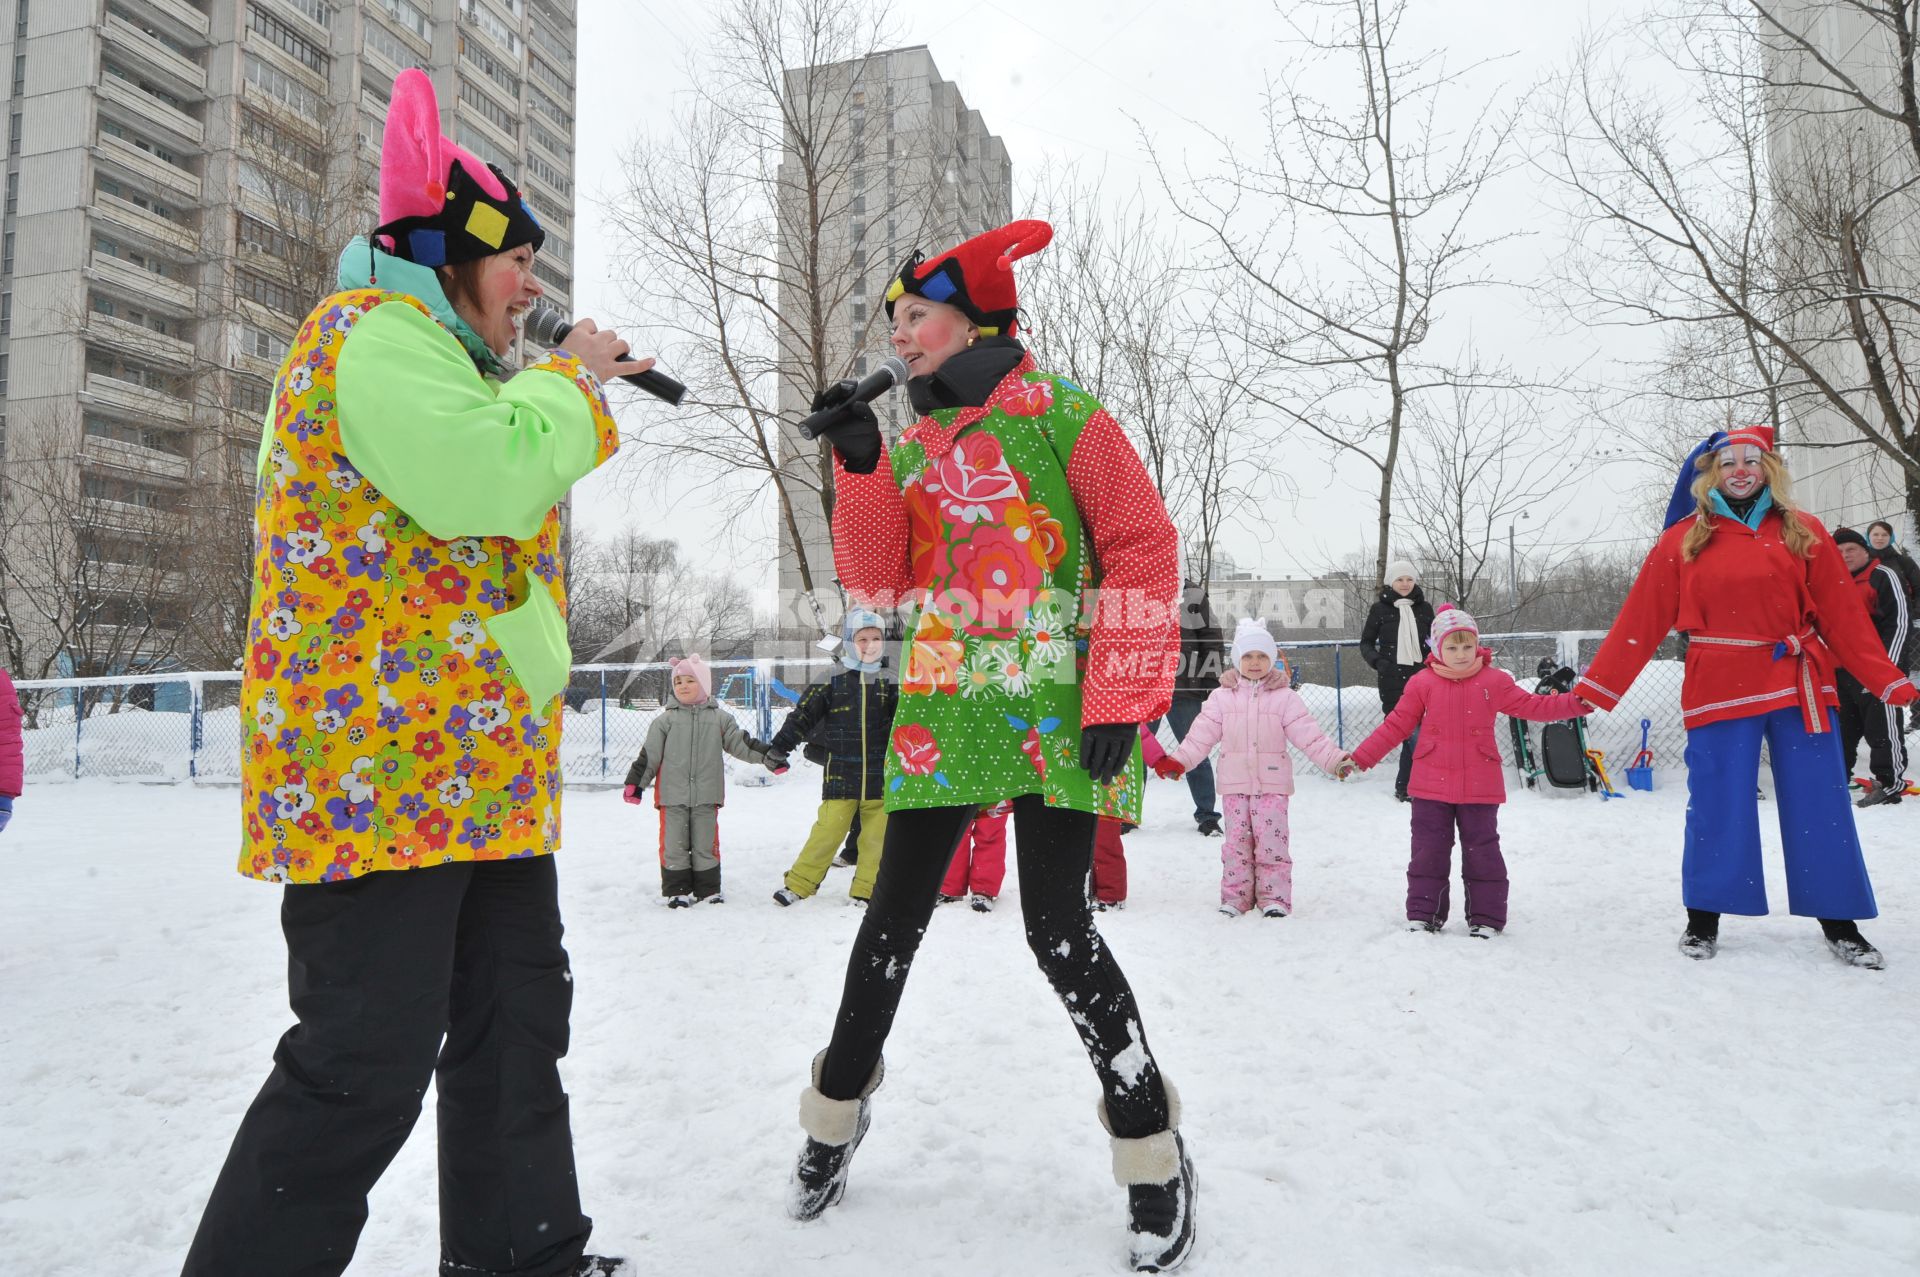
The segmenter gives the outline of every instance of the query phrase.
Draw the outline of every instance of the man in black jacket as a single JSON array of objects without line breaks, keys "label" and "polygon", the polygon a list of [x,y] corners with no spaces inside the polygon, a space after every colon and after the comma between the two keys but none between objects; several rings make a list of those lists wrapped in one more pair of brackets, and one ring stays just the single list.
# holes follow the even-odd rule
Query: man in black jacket
[{"label": "man in black jacket", "polygon": [[[1408,561],[1389,562],[1378,600],[1371,606],[1358,643],[1361,657],[1376,674],[1383,713],[1392,713],[1411,677],[1424,665],[1434,611],[1419,587],[1414,566]],[[1408,786],[1419,734],[1417,729],[1401,747],[1394,794],[1401,801],[1409,801]]]},{"label": "man in black jacket", "polygon": [[[1843,754],[1850,775],[1861,739],[1868,743],[1873,785],[1855,804],[1862,807],[1900,802],[1907,784],[1903,710],[1884,704],[1844,668],[1837,674]],[[1861,590],[1889,659],[1902,668],[1912,622],[1911,605],[1902,574],[1870,547],[1865,537],[1851,528],[1841,528],[1832,533],[1843,558]]]},{"label": "man in black jacket", "polygon": [[[1219,679],[1226,660],[1226,636],[1213,615],[1205,588],[1188,579],[1183,582],[1181,617],[1181,656],[1167,717],[1177,737],[1183,740],[1211,692],[1219,686]],[[1215,781],[1210,762],[1202,762],[1184,774],[1194,803],[1194,817],[1200,834],[1214,836],[1221,835],[1221,816],[1216,807]]]}]

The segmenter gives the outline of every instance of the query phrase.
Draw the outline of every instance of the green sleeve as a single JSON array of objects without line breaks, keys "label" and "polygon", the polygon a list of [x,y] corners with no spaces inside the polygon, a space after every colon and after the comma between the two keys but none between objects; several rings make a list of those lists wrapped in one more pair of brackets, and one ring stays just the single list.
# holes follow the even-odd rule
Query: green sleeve
[{"label": "green sleeve", "polygon": [[598,463],[597,422],[588,393],[571,377],[536,367],[499,386],[481,376],[454,337],[410,304],[389,302],[370,309],[349,330],[338,357],[336,391],[338,427],[349,462],[433,537],[506,536],[522,541],[536,536],[548,511]]}]

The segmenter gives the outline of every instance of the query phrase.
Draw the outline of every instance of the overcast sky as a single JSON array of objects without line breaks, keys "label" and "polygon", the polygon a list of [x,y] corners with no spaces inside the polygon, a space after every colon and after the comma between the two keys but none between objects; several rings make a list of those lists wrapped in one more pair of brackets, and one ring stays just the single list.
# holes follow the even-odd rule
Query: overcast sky
[{"label": "overcast sky", "polygon": [[[938,67],[1008,146],[1018,193],[1043,167],[1069,162],[1107,170],[1109,190],[1152,182],[1131,116],[1150,132],[1165,155],[1211,154],[1197,121],[1232,136],[1251,137],[1260,124],[1258,95],[1265,78],[1293,54],[1271,6],[1249,0],[1043,0],[974,0],[898,7],[902,44],[927,44]],[[713,7],[698,0],[579,0],[577,296],[582,314],[617,314],[624,308],[606,277],[612,248],[598,204],[618,187],[617,154],[642,130],[661,127],[706,49]],[[1270,503],[1228,538],[1240,565],[1275,575],[1302,574],[1344,552],[1372,544],[1365,475],[1331,471],[1324,453],[1303,439],[1278,457],[1248,456],[1247,465],[1281,465],[1309,497]],[[1537,0],[1427,0],[1405,46],[1441,45],[1456,65],[1508,53],[1497,75],[1518,88],[1565,65],[1583,29],[1643,7],[1647,0],[1542,4]],[[695,559],[719,571],[748,563],[751,584],[771,586],[771,506],[757,524],[757,539],[719,536],[711,512],[674,494],[645,456],[625,454],[577,489],[581,525],[596,530],[627,524],[678,537]],[[1571,500],[1554,503],[1519,525],[1522,545],[1638,535],[1618,518],[1625,493],[1648,482],[1645,470],[1595,466],[1591,443],[1578,444],[1568,422],[1547,420],[1538,425],[1542,448],[1565,453]],[[1475,342],[1518,360],[1597,369],[1626,337],[1546,330],[1559,322],[1508,292],[1471,302]],[[1495,268],[1522,283],[1538,276],[1564,230],[1538,177],[1513,178],[1497,203],[1502,216],[1534,235],[1504,251]]]}]

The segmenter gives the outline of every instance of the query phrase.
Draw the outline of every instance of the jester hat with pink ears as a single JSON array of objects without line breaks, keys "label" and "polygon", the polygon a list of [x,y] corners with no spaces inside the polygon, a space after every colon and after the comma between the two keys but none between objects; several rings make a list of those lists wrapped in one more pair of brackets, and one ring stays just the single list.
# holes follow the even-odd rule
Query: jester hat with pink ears
[{"label": "jester hat with pink ears", "polygon": [[434,267],[474,260],[525,245],[540,249],[546,235],[512,181],[498,167],[484,162],[442,134],[436,95],[430,78],[420,69],[407,69],[396,76],[384,131],[379,187],[380,223],[373,235],[381,250],[423,266]]},{"label": "jester hat with pink ears", "polygon": [[905,262],[885,292],[885,307],[890,320],[897,300],[909,293],[959,308],[986,336],[1012,335],[1017,328],[1018,298],[1011,263],[1048,245],[1054,232],[1048,222],[1026,218],[976,236],[929,261],[917,252]]}]

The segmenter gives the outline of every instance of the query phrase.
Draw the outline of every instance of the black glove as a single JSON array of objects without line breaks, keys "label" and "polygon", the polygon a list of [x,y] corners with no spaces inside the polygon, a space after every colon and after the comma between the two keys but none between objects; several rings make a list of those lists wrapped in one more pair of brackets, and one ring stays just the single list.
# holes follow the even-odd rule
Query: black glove
[{"label": "black glove", "polygon": [[770,749],[764,756],[763,765],[771,772],[775,774],[782,774],[789,770],[790,766],[789,756],[783,751]]},{"label": "black glove", "polygon": [[869,404],[852,400],[851,396],[856,384],[853,380],[842,380],[832,384],[815,397],[812,404],[813,414],[802,425],[812,428],[816,437],[826,438],[838,452],[847,473],[868,474],[876,470],[881,449],[881,435],[877,417]]},{"label": "black glove", "polygon": [[1081,750],[1081,764],[1096,784],[1109,784],[1117,779],[1129,761],[1134,744],[1138,737],[1138,724],[1096,724],[1083,727]]},{"label": "black glove", "polygon": [[824,745],[814,742],[807,742],[803,749],[803,757],[809,762],[822,767],[826,766],[829,760],[829,754]]}]

